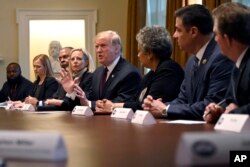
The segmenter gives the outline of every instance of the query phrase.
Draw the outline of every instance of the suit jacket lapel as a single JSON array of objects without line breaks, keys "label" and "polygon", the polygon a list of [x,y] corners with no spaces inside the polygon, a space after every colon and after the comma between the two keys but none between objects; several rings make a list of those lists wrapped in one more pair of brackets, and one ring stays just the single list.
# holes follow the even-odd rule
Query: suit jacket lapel
[{"label": "suit jacket lapel", "polygon": [[188,60],[185,71],[185,80],[186,84],[185,85],[184,83],[185,87],[184,89],[185,89],[188,100],[190,103],[194,100],[193,99],[194,94],[192,88],[192,70],[194,55],[192,57],[191,56],[189,60],[188,58]]},{"label": "suit jacket lapel", "polygon": [[205,68],[209,59],[213,53],[214,49],[216,45],[216,43],[214,39],[213,37],[207,46],[201,60],[199,65],[198,72],[196,75],[198,75],[194,85],[195,85],[193,89],[193,98],[195,98],[196,92],[199,87],[198,85],[200,84],[202,77],[203,75],[204,77],[205,69]]},{"label": "suit jacket lapel", "polygon": [[120,58],[117,64],[109,76],[106,82],[105,81],[104,89],[102,93],[102,97],[101,95],[102,98],[105,97],[105,94],[107,90],[112,82],[117,76],[119,73],[121,69],[121,65],[124,61],[124,59],[122,58]]}]

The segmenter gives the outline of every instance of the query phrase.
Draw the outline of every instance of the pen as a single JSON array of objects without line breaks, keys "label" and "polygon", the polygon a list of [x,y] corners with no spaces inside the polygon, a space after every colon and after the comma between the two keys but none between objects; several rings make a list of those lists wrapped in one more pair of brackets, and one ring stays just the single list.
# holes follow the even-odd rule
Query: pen
[{"label": "pen", "polygon": [[227,101],[225,100],[227,99],[223,99],[223,100],[216,104],[216,105],[220,106]]},{"label": "pen", "polygon": [[[221,105],[226,102],[226,99],[221,100],[219,103],[216,104],[216,105],[222,107]],[[205,114],[204,114],[203,118],[204,118],[212,112],[210,111],[209,111]],[[215,106],[215,107],[216,107],[217,106]]]}]

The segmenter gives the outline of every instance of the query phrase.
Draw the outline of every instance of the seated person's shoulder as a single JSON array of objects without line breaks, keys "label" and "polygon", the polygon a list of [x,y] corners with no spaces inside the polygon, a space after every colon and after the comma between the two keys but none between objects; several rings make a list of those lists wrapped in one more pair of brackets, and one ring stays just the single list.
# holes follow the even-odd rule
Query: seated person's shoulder
[{"label": "seated person's shoulder", "polygon": [[167,60],[166,60],[161,63],[158,68],[162,67],[163,68],[173,68],[183,70],[181,66],[179,65],[181,64],[179,64],[175,61],[171,59]]},{"label": "seated person's shoulder", "polygon": [[92,72],[87,72],[86,77],[88,78],[92,78],[93,74]]},{"label": "seated person's shoulder", "polygon": [[57,80],[53,77],[46,77],[46,83],[49,84],[54,84],[58,85],[59,84]]},{"label": "seated person's shoulder", "polygon": [[134,72],[139,74],[139,72],[137,68],[133,65],[126,61],[125,62],[123,66],[122,65],[122,69],[125,73],[126,70],[129,74],[129,72]]},{"label": "seated person's shoulder", "polygon": [[29,86],[34,84],[32,83],[34,82],[32,82],[26,78],[24,77],[22,77],[23,82],[24,84]]},{"label": "seated person's shoulder", "polygon": [[52,81],[50,82],[58,81],[53,77],[46,77],[47,82],[48,81]]},{"label": "seated person's shoulder", "polygon": [[234,65],[234,63],[229,59],[225,56],[220,53],[218,54],[217,55],[213,60],[211,63],[215,65],[219,65],[223,64],[227,66],[228,68],[232,68]]}]

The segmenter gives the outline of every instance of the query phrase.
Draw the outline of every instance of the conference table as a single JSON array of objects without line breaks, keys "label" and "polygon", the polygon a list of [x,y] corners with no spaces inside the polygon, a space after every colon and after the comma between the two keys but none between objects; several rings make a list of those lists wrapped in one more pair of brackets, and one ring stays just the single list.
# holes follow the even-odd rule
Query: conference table
[{"label": "conference table", "polygon": [[167,166],[171,167],[176,166],[175,159],[176,149],[181,136],[185,132],[213,131],[213,125],[207,124],[193,124],[189,125],[185,124],[171,124],[159,119],[155,125],[144,125],[132,123],[128,120],[124,119],[115,119],[106,114],[102,115],[87,116],[73,115],[69,112],[60,111],[50,112],[38,112],[16,111],[7,111],[3,109],[0,109],[0,130],[18,130],[36,132],[51,132],[60,133],[63,137],[65,144],[67,148],[68,156],[67,160],[63,162],[53,162],[18,160],[6,160],[7,167],[26,167],[30,166],[57,167],[103,167],[124,166],[128,167],[133,166],[139,167],[144,166]]}]

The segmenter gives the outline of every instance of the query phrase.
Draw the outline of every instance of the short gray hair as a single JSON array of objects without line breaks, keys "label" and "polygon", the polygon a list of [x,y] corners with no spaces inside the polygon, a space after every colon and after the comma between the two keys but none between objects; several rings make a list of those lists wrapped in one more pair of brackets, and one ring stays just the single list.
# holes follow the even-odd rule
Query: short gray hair
[{"label": "short gray hair", "polygon": [[166,28],[161,26],[155,26],[157,25],[153,26],[146,26],[139,31],[136,37],[137,43],[138,41],[138,46],[141,47],[142,51],[147,53],[148,52],[154,53],[153,54],[154,56],[161,60],[169,59],[171,57],[172,51],[172,40],[170,35]]}]

